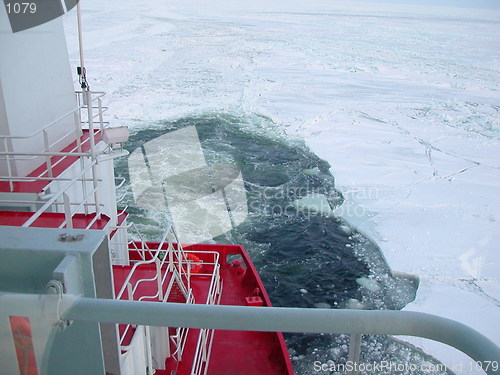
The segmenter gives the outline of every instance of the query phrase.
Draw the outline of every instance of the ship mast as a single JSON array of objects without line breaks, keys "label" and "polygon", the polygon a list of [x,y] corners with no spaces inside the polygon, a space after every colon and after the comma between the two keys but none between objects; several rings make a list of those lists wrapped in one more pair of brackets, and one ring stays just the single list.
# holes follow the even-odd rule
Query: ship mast
[{"label": "ship mast", "polygon": [[82,91],[82,95],[84,99],[84,104],[86,104],[87,98],[86,91],[91,91],[87,81],[86,76],[86,71],[84,63],[83,40],[82,26],[81,17],[81,8],[79,0],[77,3],[77,24],[78,32],[79,48],[80,66],[76,69],[79,76],[79,80],[81,87]]}]

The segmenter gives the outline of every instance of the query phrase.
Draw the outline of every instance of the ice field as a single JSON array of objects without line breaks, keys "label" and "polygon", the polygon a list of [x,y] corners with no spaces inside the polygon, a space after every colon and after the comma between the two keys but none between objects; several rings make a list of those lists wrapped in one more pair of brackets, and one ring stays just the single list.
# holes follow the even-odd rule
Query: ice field
[{"label": "ice field", "polygon": [[[268,117],[289,136],[303,139],[313,152],[330,163],[336,186],[347,200],[335,212],[378,243],[392,270],[418,275],[420,284],[415,300],[404,309],[432,313],[465,323],[500,345],[500,41],[500,10],[326,1],[260,1],[245,2],[200,0],[174,1],[131,1],[109,2],[82,0],[85,54],[88,79],[93,90],[106,91],[111,123],[140,131],[159,121],[213,113]],[[409,340],[453,368],[465,364],[457,374],[480,373],[469,369],[469,360],[456,351],[436,343],[413,338]],[[63,17],[73,66],[79,65],[75,15],[72,11]]]}]

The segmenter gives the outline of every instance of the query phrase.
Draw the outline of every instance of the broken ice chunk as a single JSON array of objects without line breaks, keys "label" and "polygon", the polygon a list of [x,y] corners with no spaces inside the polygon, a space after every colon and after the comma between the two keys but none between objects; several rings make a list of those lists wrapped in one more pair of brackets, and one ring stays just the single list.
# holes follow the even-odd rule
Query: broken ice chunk
[{"label": "broken ice chunk", "polygon": [[317,193],[311,193],[300,199],[296,200],[292,203],[298,209],[318,214],[327,217],[332,215],[333,211],[325,195]]},{"label": "broken ice chunk", "polygon": [[316,176],[320,174],[321,172],[318,167],[315,167],[311,169],[303,169],[302,172],[305,175],[312,176]]},{"label": "broken ice chunk", "polygon": [[357,278],[356,281],[360,286],[362,286],[372,292],[378,292],[380,289],[380,287],[377,281],[376,280],[365,277],[359,277],[361,278]]},{"label": "broken ice chunk", "polygon": [[315,303],[314,306],[316,308],[323,309],[327,309],[331,308],[331,305],[325,302],[321,302],[319,303]]},{"label": "broken ice chunk", "polygon": [[365,306],[359,301],[356,299],[349,299],[348,301],[347,299],[346,308],[349,309],[364,309]]}]

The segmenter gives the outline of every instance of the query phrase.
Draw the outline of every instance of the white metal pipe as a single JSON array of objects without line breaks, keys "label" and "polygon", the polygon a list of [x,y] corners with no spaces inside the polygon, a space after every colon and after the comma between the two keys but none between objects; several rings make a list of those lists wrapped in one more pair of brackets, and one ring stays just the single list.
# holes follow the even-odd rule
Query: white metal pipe
[{"label": "white metal pipe", "polygon": [[[8,175],[9,177],[13,177],[12,174],[12,170],[11,161],[9,155],[6,156],[6,160]],[[14,190],[14,183],[10,178],[9,183],[9,187],[11,192],[15,191]],[[8,150],[8,145],[7,138],[5,138],[3,139],[4,143],[4,148],[7,153]]]},{"label": "white metal pipe", "polygon": [[98,112],[100,128],[101,132],[104,130],[104,126],[103,111],[102,100],[100,97],[98,100]]},{"label": "white metal pipe", "polygon": [[[16,177],[0,176],[0,181],[6,181],[11,180],[15,182],[22,181],[29,182],[33,182],[41,180],[56,181],[71,181],[71,178],[52,177],[43,177],[39,176],[35,177]],[[87,179],[81,179],[78,181],[94,181],[91,179],[85,178]],[[99,180],[100,183],[103,180]]]},{"label": "white metal pipe", "polygon": [[342,310],[223,306],[145,302],[90,299],[82,298],[76,301],[72,309],[68,311],[67,319],[107,322],[112,323],[125,323],[160,326],[181,326],[193,328],[207,328],[237,330],[324,333],[381,334],[419,336],[448,344],[462,351],[477,361],[500,360],[500,349],[486,337],[466,325],[445,318],[417,312],[394,311]]},{"label": "white metal pipe", "polygon": [[[67,117],[85,107],[84,105],[80,105],[54,120],[49,123],[42,128],[29,135],[20,136],[8,135],[0,135],[0,138],[7,139],[28,139],[33,137],[44,131],[46,129],[52,126],[61,121]],[[106,92],[93,92],[94,96],[92,100],[93,102],[99,98],[104,96]],[[81,91],[76,91],[77,93],[81,93]]]},{"label": "white metal pipe", "polygon": [[[361,341],[362,335],[360,334],[355,333],[350,335],[348,361],[352,363],[359,363],[361,348]],[[347,372],[347,375],[358,375],[360,371],[356,368],[353,369]]]},{"label": "white metal pipe", "polygon": [[[92,161],[92,175],[93,183],[92,181],[93,187],[94,201],[96,209],[96,216],[100,218],[101,213],[100,204],[100,192],[98,191],[99,187],[99,183],[100,179],[98,177],[98,171],[99,171],[97,166],[96,163],[97,158],[93,158]],[[92,137],[93,139],[93,134]]]},{"label": "white metal pipe", "polygon": [[73,228],[72,215],[70,201],[69,196],[65,193],[63,193],[64,210],[65,218],[65,223],[68,229],[69,228]]},{"label": "white metal pipe", "polygon": [[77,1],[77,20],[78,34],[79,46],[80,66],[82,70],[84,66],[83,41],[82,29],[81,14],[81,10],[80,1]]},{"label": "white metal pipe", "polygon": [[[5,200],[0,200],[0,204],[13,204],[18,205],[16,204],[35,205],[40,205],[45,204],[45,201],[20,200],[7,200],[3,199]],[[94,204],[92,203],[84,203],[70,202],[69,205],[72,206],[78,206],[77,210],[83,206],[94,206]],[[64,203],[58,202],[53,202],[54,207],[55,206],[59,206],[64,205]],[[103,205],[100,206],[103,207]],[[51,194],[50,197],[52,196]]]},{"label": "white metal pipe", "polygon": [[[43,133],[45,153],[49,153],[50,152],[49,141],[47,130],[44,130]],[[52,165],[51,160],[51,156],[46,156],[46,160],[47,172],[49,177],[53,177]]]},{"label": "white metal pipe", "polygon": [[[230,330],[285,332],[371,334],[417,336],[441,342],[456,348],[469,356],[476,361],[500,361],[500,348],[482,334],[463,324],[446,318],[424,313],[404,311],[376,310],[351,310],[229,306],[127,301],[121,300],[82,298],[64,294],[60,299],[51,303],[60,303],[61,318],[71,320],[172,327],[204,328]],[[47,310],[54,311],[46,295],[10,293],[1,293],[0,298],[1,309],[12,315],[22,312],[39,310],[43,312]],[[490,375],[500,375],[500,370],[494,370],[490,367],[486,372]]]},{"label": "white metal pipe", "polygon": [[21,226],[24,227],[29,227],[37,218],[41,216],[44,211],[53,203],[68,189],[77,181],[78,181],[81,176],[85,174],[87,170],[93,166],[96,162],[92,162],[88,167],[83,170],[69,182],[66,184],[60,192],[56,194],[49,200],[35,213]]},{"label": "white metal pipe", "polygon": [[9,152],[0,152],[0,155],[13,156],[31,156],[35,157],[40,156],[90,156],[90,154],[85,152],[81,153],[75,152],[25,152],[16,152],[13,151]]},{"label": "white metal pipe", "polygon": [[157,275],[156,276],[157,280],[158,294],[158,298],[161,302],[163,299],[163,279],[161,273],[163,262],[162,262],[157,258],[155,262],[156,266],[156,271]]},{"label": "white metal pipe", "polygon": [[93,108],[90,104],[92,100],[92,94],[90,90],[88,90],[83,94],[87,96],[87,101],[89,104],[87,107],[88,116],[89,132],[89,139],[90,143],[91,153],[94,158],[95,154],[95,139],[93,117]]},{"label": "white metal pipe", "polygon": [[153,366],[152,355],[151,341],[150,328],[151,327],[147,326],[145,328],[145,342],[146,350],[147,368],[152,370],[151,371],[150,373],[152,373]]}]

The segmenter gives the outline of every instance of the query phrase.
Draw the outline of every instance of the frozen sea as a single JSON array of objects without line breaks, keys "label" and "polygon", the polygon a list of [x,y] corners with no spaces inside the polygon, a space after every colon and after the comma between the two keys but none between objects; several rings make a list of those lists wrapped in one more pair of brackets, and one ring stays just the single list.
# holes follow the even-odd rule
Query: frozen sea
[{"label": "frozen sea", "polygon": [[[129,0],[110,2],[90,0],[82,2],[87,75],[92,89],[108,91],[109,118],[114,125],[128,125],[135,133],[161,121],[218,113],[242,116],[267,116],[290,137],[304,140],[313,152],[330,163],[337,187],[347,199],[335,212],[377,242],[392,269],[416,275],[421,279],[416,298],[404,310],[428,312],[468,324],[500,345],[500,48],[500,10],[489,10],[316,0],[306,2],[277,0],[244,2],[198,0],[141,2]],[[429,352],[451,368],[461,369],[457,374],[482,373],[469,370],[469,359],[455,350],[427,340],[407,338],[411,342]],[[64,16],[72,65],[79,65],[75,13]]]}]

